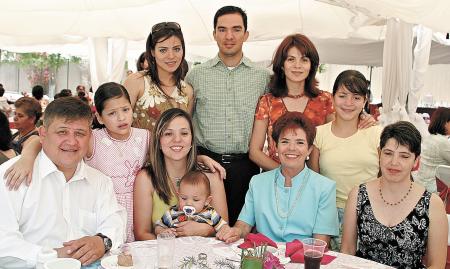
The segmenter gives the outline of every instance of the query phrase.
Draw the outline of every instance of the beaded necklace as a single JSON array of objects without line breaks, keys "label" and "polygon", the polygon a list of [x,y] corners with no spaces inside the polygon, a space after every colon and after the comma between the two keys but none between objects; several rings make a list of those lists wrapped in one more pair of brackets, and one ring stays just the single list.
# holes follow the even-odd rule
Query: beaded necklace
[{"label": "beaded necklace", "polygon": [[274,182],[275,195],[276,203],[277,214],[282,218],[288,218],[292,213],[297,204],[297,203],[300,198],[303,191],[309,180],[310,176],[310,171],[309,168],[306,172],[306,173],[305,177],[298,190],[294,201],[291,207],[289,208],[287,213],[282,212],[282,211],[279,207],[279,198],[277,182],[279,178],[279,172],[281,175],[281,168],[280,171],[276,171],[276,176]]},{"label": "beaded necklace", "polygon": [[390,206],[394,206],[398,205],[404,201],[410,193],[412,189],[413,185],[412,181],[411,180],[409,188],[408,190],[404,196],[398,201],[394,203],[387,202],[384,198],[382,193],[381,186],[381,180],[380,178],[379,185],[379,194],[381,198],[385,204]]}]

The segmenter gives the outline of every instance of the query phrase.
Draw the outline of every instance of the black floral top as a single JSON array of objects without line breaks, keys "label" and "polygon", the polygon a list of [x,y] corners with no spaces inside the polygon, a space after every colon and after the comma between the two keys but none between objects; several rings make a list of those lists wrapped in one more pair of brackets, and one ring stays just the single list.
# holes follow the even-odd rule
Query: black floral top
[{"label": "black floral top", "polygon": [[362,258],[367,259],[398,268],[425,268],[422,261],[426,251],[429,225],[429,206],[431,193],[425,191],[415,207],[403,221],[392,227],[388,227],[382,224],[375,218],[367,192],[366,184],[360,184],[357,201],[358,248],[356,255]]}]

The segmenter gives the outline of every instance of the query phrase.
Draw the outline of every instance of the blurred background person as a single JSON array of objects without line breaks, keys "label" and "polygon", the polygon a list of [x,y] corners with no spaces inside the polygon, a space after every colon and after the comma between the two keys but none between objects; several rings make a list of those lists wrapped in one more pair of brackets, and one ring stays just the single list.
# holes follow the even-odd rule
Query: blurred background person
[{"label": "blurred background person", "polygon": [[17,154],[12,148],[11,143],[12,139],[12,135],[11,131],[9,127],[9,122],[7,116],[3,113],[0,112],[0,164],[1,164],[14,157],[18,155]]},{"label": "blurred background person", "polygon": [[35,98],[27,97],[23,97],[18,99],[15,103],[15,108],[14,123],[15,127],[18,131],[13,136],[12,146],[15,151],[21,153],[23,146],[31,141],[35,139],[39,139],[38,132],[36,125],[42,115],[42,109],[40,104]]},{"label": "blurred background person", "polygon": [[49,101],[47,98],[44,98],[44,88],[40,85],[35,85],[32,89],[32,96],[40,103],[42,110],[42,112],[44,112],[47,105],[48,105]]},{"label": "blurred background person", "polygon": [[0,112],[6,113],[5,114],[8,118],[11,111],[12,110],[8,102],[7,98],[3,96],[5,92],[5,90],[2,84],[0,84]]},{"label": "blurred background person", "polygon": [[419,170],[413,173],[414,180],[423,185],[429,192],[437,192],[435,175],[436,169],[439,165],[450,165],[450,143],[449,139],[450,131],[450,108],[440,107],[432,114],[431,120],[428,129],[430,135],[423,140],[422,147],[422,152],[420,160]]},{"label": "blurred background person", "polygon": [[143,52],[139,57],[136,64],[137,70],[138,71],[148,70],[149,67],[146,55],[146,52]]}]

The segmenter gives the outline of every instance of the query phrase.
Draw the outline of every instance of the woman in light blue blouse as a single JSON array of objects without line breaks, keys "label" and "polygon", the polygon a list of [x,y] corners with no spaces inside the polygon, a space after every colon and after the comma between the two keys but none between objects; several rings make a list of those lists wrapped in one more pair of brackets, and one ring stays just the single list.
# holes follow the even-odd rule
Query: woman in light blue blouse
[{"label": "woman in light blue blouse", "polygon": [[219,239],[229,243],[247,235],[255,227],[261,233],[278,242],[283,242],[312,237],[329,242],[330,236],[338,235],[338,225],[336,207],[336,189],[335,182],[313,171],[306,166],[305,162],[311,152],[316,130],[309,120],[304,117],[301,112],[288,112],[275,122],[273,129],[272,138],[276,141],[277,151],[281,166],[273,170],[254,176],[251,181],[242,210],[236,223],[232,228],[223,229],[216,235]]}]

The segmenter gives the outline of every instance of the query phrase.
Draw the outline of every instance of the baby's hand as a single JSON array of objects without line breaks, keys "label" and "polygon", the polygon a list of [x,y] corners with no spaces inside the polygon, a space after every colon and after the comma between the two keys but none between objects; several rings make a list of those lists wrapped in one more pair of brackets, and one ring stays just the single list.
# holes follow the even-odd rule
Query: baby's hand
[{"label": "baby's hand", "polygon": [[172,234],[176,236],[176,232],[175,228],[166,228],[162,229],[160,233],[163,234]]}]

